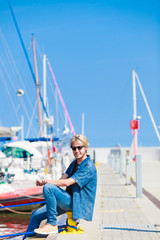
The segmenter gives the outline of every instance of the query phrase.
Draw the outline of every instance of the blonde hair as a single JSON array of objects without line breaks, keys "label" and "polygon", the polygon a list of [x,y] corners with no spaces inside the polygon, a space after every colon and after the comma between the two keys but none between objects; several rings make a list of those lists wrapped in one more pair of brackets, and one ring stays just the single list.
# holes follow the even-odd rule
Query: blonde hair
[{"label": "blonde hair", "polygon": [[71,138],[70,143],[70,147],[72,147],[72,143],[77,140],[81,141],[84,145],[85,147],[89,147],[89,142],[87,138],[82,134],[76,134]]}]

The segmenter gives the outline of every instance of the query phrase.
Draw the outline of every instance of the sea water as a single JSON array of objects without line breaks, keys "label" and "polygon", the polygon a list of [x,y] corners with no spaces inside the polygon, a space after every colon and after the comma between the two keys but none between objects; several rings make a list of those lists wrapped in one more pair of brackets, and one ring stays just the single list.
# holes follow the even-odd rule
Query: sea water
[{"label": "sea water", "polygon": [[[17,211],[17,213],[15,213],[7,211],[1,211],[0,214],[0,239],[3,239],[3,236],[6,235],[22,233],[26,232],[29,222],[31,215],[31,213],[27,212],[24,214]],[[64,214],[58,217],[58,226],[65,225],[66,223],[67,216],[68,215]],[[6,239],[22,240],[24,235],[19,235],[21,236],[12,236]]]},{"label": "sea water", "polygon": [[[29,213],[21,214],[23,213],[14,213],[6,211],[1,211],[0,214],[0,239],[4,239],[3,238],[4,235],[8,235],[13,234],[26,232],[27,227],[30,219],[31,214]],[[13,239],[20,240],[23,238],[23,235],[19,236],[15,237],[17,238],[10,237],[9,239]]]}]

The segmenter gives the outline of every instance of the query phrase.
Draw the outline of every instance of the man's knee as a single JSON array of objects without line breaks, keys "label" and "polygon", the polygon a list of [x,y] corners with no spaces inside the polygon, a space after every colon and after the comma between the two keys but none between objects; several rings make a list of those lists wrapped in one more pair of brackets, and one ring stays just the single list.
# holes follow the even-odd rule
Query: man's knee
[{"label": "man's knee", "polygon": [[34,220],[38,217],[39,218],[38,214],[39,216],[38,212],[38,208],[37,210],[34,210],[31,215],[32,221],[34,218]]},{"label": "man's knee", "polygon": [[58,187],[50,183],[46,183],[43,188],[43,194],[48,193],[50,193],[52,189],[52,193],[54,193],[54,190]]}]

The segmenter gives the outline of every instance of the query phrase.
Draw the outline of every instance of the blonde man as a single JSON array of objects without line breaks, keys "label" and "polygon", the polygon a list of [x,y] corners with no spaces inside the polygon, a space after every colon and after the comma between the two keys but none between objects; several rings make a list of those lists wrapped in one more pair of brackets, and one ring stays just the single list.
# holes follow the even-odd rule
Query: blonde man
[{"label": "blonde man", "polygon": [[[96,168],[93,162],[87,154],[87,152],[89,145],[88,139],[84,135],[80,134],[76,134],[71,138],[70,142],[70,146],[72,149],[75,160],[71,163],[66,171],[59,180],[37,180],[36,182],[37,186],[43,186],[43,192],[46,204],[46,205],[37,210],[33,211],[27,231],[32,233],[33,229],[35,233],[47,235],[45,234],[58,233],[57,220],[57,216],[62,214],[66,212],[72,212],[72,219],[75,221],[79,219],[83,219],[88,221],[92,220],[96,192],[97,182],[97,173]],[[39,228],[40,222],[45,219],[48,219],[45,225]],[[66,190],[64,190],[60,187],[66,187]]]}]

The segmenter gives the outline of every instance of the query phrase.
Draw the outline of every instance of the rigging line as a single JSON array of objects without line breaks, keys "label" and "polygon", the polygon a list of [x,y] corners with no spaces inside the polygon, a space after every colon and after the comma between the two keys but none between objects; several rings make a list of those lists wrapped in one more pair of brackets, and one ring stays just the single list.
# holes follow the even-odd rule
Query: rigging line
[{"label": "rigging line", "polygon": [[[49,76],[46,78],[49,79],[49,83],[52,91],[53,91],[53,93],[56,99],[55,103],[56,105],[56,110],[57,112],[57,107],[59,110],[60,116],[62,120],[64,120],[66,115],[64,111],[63,112],[61,108],[59,108],[58,107],[58,100],[56,96],[56,93],[58,93],[56,87],[56,85],[54,89],[53,88],[53,83],[52,85],[51,80]],[[56,112],[56,117],[58,122],[58,113]]]},{"label": "rigging line", "polygon": [[3,67],[3,69],[4,69],[7,76],[12,86],[12,88],[13,88],[15,93],[16,93],[16,89],[17,90],[14,84],[13,85],[13,81],[12,81],[10,76],[7,70],[6,65],[2,60],[1,56],[0,58],[0,61]]},{"label": "rigging line", "polygon": [[[43,55],[40,50],[37,40],[35,40],[36,42],[37,50],[40,57],[41,59]],[[61,113],[61,117],[62,121],[64,117],[65,120],[67,116],[66,115],[64,111],[63,112],[61,108],[60,111],[61,109],[60,115]],[[52,83],[51,85],[51,81],[48,75],[47,74],[47,79],[49,79],[49,83],[54,94],[53,85]],[[56,91],[57,91],[57,90],[56,89]]]},{"label": "rigging line", "polygon": [[136,72],[135,73],[136,77],[139,87],[145,103],[149,114],[154,128],[159,141],[160,143],[160,135],[157,127],[155,122],[151,111],[147,100],[145,95],[141,84],[138,76]]},{"label": "rigging line", "polygon": [[[52,82],[51,84],[51,80],[48,74],[47,76],[47,80],[48,80],[51,91],[51,92],[54,96],[55,98],[55,85],[54,88]],[[55,106],[53,105],[50,106],[53,107],[54,110]]]},{"label": "rigging line", "polygon": [[[8,70],[11,72],[12,79],[14,76],[15,80],[17,78],[15,72],[13,68],[13,63],[12,65],[11,58],[9,56],[7,49],[8,45],[7,47],[4,42],[4,38],[5,37],[1,36],[1,41],[3,48],[4,52],[3,56],[1,55],[3,59],[3,61]],[[0,28],[0,33],[2,36],[1,30]],[[14,87],[16,84],[16,82],[14,82]]]},{"label": "rigging line", "polygon": [[[58,107],[57,111],[59,112],[60,120],[65,123],[63,126],[63,128],[66,123],[66,118],[68,121],[67,116],[65,112],[64,110],[63,112],[63,108],[61,104],[60,106],[62,107],[59,107],[58,100],[60,101],[60,100],[58,97],[56,101],[57,101],[56,105],[57,103],[57,109]],[[58,92],[56,88],[55,89],[58,95]],[[58,96],[59,98],[59,95]]]},{"label": "rigging line", "polygon": [[[42,61],[43,58],[43,55],[40,50],[38,43],[38,42],[35,38],[35,41],[38,53]],[[43,65],[41,60],[41,67]]]},{"label": "rigging line", "polygon": [[66,124],[66,117],[67,117],[65,113],[62,109],[63,108],[59,108],[59,111],[62,121],[63,119]]},{"label": "rigging line", "polygon": [[[53,89],[53,83],[52,85],[51,78],[48,76],[50,75],[47,75],[47,79],[49,83],[50,88],[53,95],[55,96],[55,90],[57,92],[56,86],[54,85],[55,86]],[[60,118],[61,116],[62,122],[66,117],[64,116],[66,116],[65,112],[61,110],[63,109],[59,108]],[[56,119],[59,119],[57,117],[56,115]],[[49,111],[47,108],[48,112],[49,112]],[[58,104],[57,102],[56,104]],[[49,115],[51,115],[50,113]]]},{"label": "rigging line", "polygon": [[[60,111],[59,110],[61,117],[62,118],[60,119],[65,120],[65,124],[66,122],[66,120],[67,116],[65,112],[64,111],[63,112],[61,108]],[[36,42],[37,50],[40,57],[41,59],[43,55],[40,50],[37,40],[35,40]],[[53,85],[52,86],[51,81],[48,75],[47,74],[47,79],[49,79],[49,81],[51,88],[54,94]]]},{"label": "rigging line", "polygon": [[[4,69],[8,77],[8,79],[9,79],[14,90],[16,93],[16,90],[12,82],[11,78],[6,69],[5,65],[0,57],[0,61],[3,66]],[[24,102],[22,98],[19,99],[19,100],[27,117],[28,119],[29,122],[30,120],[30,118],[27,110],[25,106]],[[18,112],[16,108],[15,106],[15,112],[17,117],[18,115],[17,112]],[[7,86],[8,91],[6,92],[9,92],[8,86],[7,85],[5,81],[4,80],[5,86]],[[20,123],[20,121],[18,116],[18,119],[19,125]],[[34,127],[33,126],[33,131],[36,132]],[[13,99],[12,100],[14,103]]]},{"label": "rigging line", "polygon": [[54,91],[55,89],[53,87],[53,83],[52,85],[51,80],[49,76],[47,74],[47,78],[49,81],[50,87],[53,93],[54,94],[55,94]]},{"label": "rigging line", "polygon": [[[6,55],[8,55],[8,59],[12,59],[11,60],[14,66],[14,68],[12,68],[12,64],[10,64],[10,65],[15,76],[16,76],[16,72],[17,74],[17,75],[22,85],[25,92],[25,94],[29,103],[29,104],[32,109],[32,104],[28,94],[24,85],[24,82],[23,82],[17,67],[15,63],[14,59],[8,45],[4,35],[1,28],[0,29],[0,33],[2,41],[3,39],[4,45],[5,45],[7,50],[8,50],[8,54]],[[15,73],[13,70],[15,67]]]},{"label": "rigging line", "polygon": [[[66,123],[66,119],[67,117],[65,113],[62,109],[63,109],[62,106],[63,105],[59,105],[61,106],[59,109],[58,99],[59,101],[61,100],[57,98],[60,96],[56,94],[58,94],[58,92],[55,85],[54,84],[55,88],[53,90],[53,83],[52,85],[51,80],[49,76],[47,76],[47,79],[49,79],[49,83],[52,91],[55,97],[55,103],[56,119],[56,126],[57,130],[59,130],[59,116],[60,114],[60,119],[61,119],[63,123],[64,120],[66,125],[67,125]],[[58,135],[58,131],[57,132]],[[58,113],[59,111],[59,114]],[[67,122],[68,124],[68,121]]]},{"label": "rigging line", "polygon": [[[8,77],[8,79],[9,79],[12,86],[16,94],[16,90],[14,85],[11,79],[10,75],[9,75],[4,63],[3,62],[1,58],[0,56],[0,61]],[[29,121],[29,115],[25,106],[24,102],[22,98],[20,98],[19,101],[20,101],[26,115]]]},{"label": "rigging line", "polygon": [[55,100],[56,104],[56,108],[57,114],[58,116],[58,111],[59,109],[59,113],[61,120],[65,122],[66,125],[66,119],[67,117],[65,111],[63,111],[63,108],[61,104],[60,106],[62,107],[59,107],[59,104],[58,104],[60,100],[60,98],[58,94],[57,96],[58,92],[56,86],[55,87],[55,94],[56,102]]},{"label": "rigging line", "polygon": [[71,121],[66,107],[63,99],[59,88],[55,77],[53,71],[49,62],[50,61],[47,61],[50,71],[56,87],[61,101],[63,107],[67,117],[69,123],[71,128],[71,130],[73,134],[74,135],[75,135],[75,131]]},{"label": "rigging line", "polygon": [[[35,39],[35,41],[37,49],[38,54],[41,60],[40,63],[41,61],[41,66],[43,69],[43,54],[41,52],[37,39]],[[49,117],[51,115],[49,111],[49,108],[48,110],[49,106],[49,104],[47,101],[46,106],[46,107]],[[47,74],[47,70],[46,72],[46,76],[48,80],[49,78],[49,83],[51,83],[50,79],[48,75]],[[53,88],[52,84],[50,84],[51,87],[53,92],[54,92],[53,89]],[[47,107],[48,105],[48,108]]]},{"label": "rigging line", "polygon": [[0,72],[1,78],[5,86],[9,97],[12,105],[18,121],[19,126],[20,125],[20,121],[18,115],[16,111],[16,108],[13,101],[12,97],[10,93],[7,85],[5,79],[4,81],[4,76],[1,70],[0,68]]},{"label": "rigging line", "polygon": [[[38,54],[41,60],[40,63],[41,61],[41,66],[43,69],[43,55],[45,54],[42,54],[37,40],[36,38],[35,41],[37,49]],[[47,105],[50,106],[48,105],[50,104],[46,104],[46,108],[48,112],[49,117],[50,116],[49,109],[48,111]],[[47,79],[49,79],[49,83],[51,83],[50,79],[48,75],[47,76],[47,71],[46,73],[47,77],[46,75]],[[50,85],[52,89],[53,92],[53,88],[52,84],[50,84]]]},{"label": "rigging line", "polygon": [[33,119],[37,105],[37,98],[35,102],[35,103],[32,114],[29,125],[26,136],[26,138],[28,138],[32,124]]},{"label": "rigging line", "polygon": [[[8,0],[8,3],[11,13],[16,29],[21,43],[26,59],[31,73],[33,80],[35,84],[36,87],[36,78],[32,68],[32,66],[29,59],[24,43],[19,29],[14,13],[12,7],[10,3],[10,0]],[[45,106],[44,103],[42,96],[40,91],[39,90],[39,94],[42,105],[47,117],[48,117],[48,114]]]},{"label": "rigging line", "polygon": [[56,88],[55,89],[55,100],[56,114],[56,121],[57,131],[57,135],[59,135],[59,121],[58,108],[58,102],[57,93],[58,95]]}]

